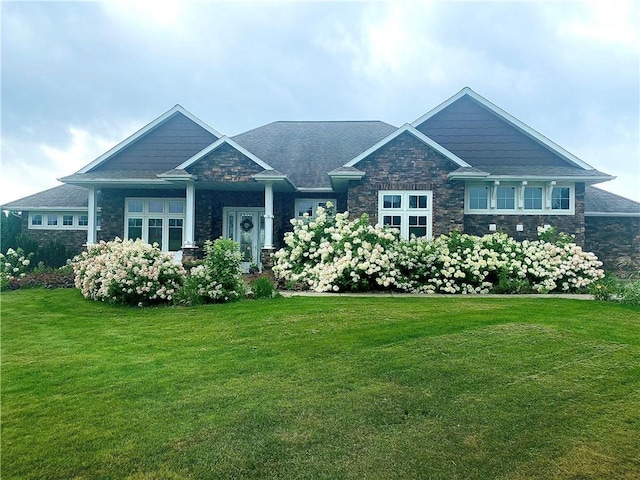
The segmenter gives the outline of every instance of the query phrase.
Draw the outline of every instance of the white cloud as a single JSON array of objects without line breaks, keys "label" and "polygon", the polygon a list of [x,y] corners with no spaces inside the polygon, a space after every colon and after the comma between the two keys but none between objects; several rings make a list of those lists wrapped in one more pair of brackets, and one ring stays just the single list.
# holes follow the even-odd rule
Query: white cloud
[{"label": "white cloud", "polygon": [[122,129],[108,138],[102,133],[92,132],[79,127],[69,127],[66,133],[67,146],[61,147],[45,144],[34,144],[5,137],[2,138],[2,160],[0,180],[0,204],[7,203],[55,186],[60,184],[57,179],[75,172],[111,148],[136,129],[128,128]]}]

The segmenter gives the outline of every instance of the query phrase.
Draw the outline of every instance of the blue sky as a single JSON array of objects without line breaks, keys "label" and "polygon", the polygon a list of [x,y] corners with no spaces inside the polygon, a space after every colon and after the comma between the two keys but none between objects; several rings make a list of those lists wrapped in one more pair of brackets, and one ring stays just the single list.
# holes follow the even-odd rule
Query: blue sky
[{"label": "blue sky", "polygon": [[600,187],[640,201],[639,48],[640,3],[616,2],[615,8],[604,2],[242,2],[132,1],[116,2],[1,2],[1,140],[0,205],[58,184],[56,179],[74,172],[178,103],[220,132],[233,135],[275,120],[382,120],[399,126],[414,120],[467,86],[596,168],[619,178]]}]

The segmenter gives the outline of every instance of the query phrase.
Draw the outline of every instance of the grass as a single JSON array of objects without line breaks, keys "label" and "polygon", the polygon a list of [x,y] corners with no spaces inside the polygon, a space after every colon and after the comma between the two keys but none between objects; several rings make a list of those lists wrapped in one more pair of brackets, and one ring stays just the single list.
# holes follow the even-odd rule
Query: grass
[{"label": "grass", "polygon": [[191,308],[128,309],[84,300],[76,290],[28,290],[2,293],[2,479],[192,479],[209,478],[320,479],[351,478],[508,479],[638,479],[640,473],[640,308],[564,299],[439,297],[427,298],[298,297]]}]

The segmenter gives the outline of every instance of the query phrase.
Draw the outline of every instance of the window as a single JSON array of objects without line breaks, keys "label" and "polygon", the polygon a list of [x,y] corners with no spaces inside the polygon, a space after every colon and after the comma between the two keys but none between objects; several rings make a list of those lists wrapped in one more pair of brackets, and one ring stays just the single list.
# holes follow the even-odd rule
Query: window
[{"label": "window", "polygon": [[131,239],[133,240],[138,239],[142,239],[142,218],[128,218],[128,228],[127,239]]},{"label": "window", "polygon": [[552,199],[551,208],[554,210],[570,210],[570,187],[553,187],[552,192]]},{"label": "window", "polygon": [[524,208],[527,210],[542,210],[542,197],[543,199],[542,191],[542,187],[524,187]]},{"label": "window", "polygon": [[182,249],[183,239],[183,226],[184,220],[181,218],[177,219],[173,218],[169,220],[169,251],[176,251]]},{"label": "window", "polygon": [[485,186],[473,186],[468,189],[469,191],[469,209],[475,210],[478,209],[487,209],[488,205],[488,188]]},{"label": "window", "polygon": [[147,239],[148,243],[153,244],[157,243],[160,249],[163,250],[162,239],[162,232],[163,219],[156,219],[152,218],[148,220],[148,232]]},{"label": "window", "polygon": [[320,207],[326,209],[327,203],[331,203],[335,209],[336,203],[336,199],[315,199],[301,198],[295,200],[295,216],[299,218],[306,217],[314,218],[317,214],[317,208]]},{"label": "window", "polygon": [[125,237],[129,239],[141,239],[151,244],[157,243],[162,251],[179,251],[183,245],[186,203],[184,199],[174,198],[169,199],[155,198],[126,198]]},{"label": "window", "polygon": [[511,187],[499,186],[497,189],[497,209],[502,210],[510,210],[515,208],[515,187]]},{"label": "window", "polygon": [[428,191],[379,191],[379,218],[383,226],[399,229],[401,237],[406,238],[413,236],[430,238],[431,234],[431,204],[432,192]]},{"label": "window", "polygon": [[42,212],[33,211],[29,213],[28,229],[56,230],[86,230],[88,225],[88,215],[84,212],[70,212],[66,211],[50,212],[52,211]]}]

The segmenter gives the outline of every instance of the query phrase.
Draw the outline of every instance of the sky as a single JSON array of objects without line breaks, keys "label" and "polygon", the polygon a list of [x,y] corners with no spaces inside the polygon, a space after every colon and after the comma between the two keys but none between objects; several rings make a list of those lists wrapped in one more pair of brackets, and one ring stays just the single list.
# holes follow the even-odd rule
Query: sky
[{"label": "sky", "polygon": [[595,168],[618,178],[600,187],[640,202],[640,2],[411,2],[405,1],[379,2],[223,2],[151,0],[146,1],[41,2],[1,0],[1,126],[0,205],[60,184],[56,179],[73,173],[178,103],[218,131],[231,136],[276,120],[382,120],[397,126],[410,123],[467,86]]}]

